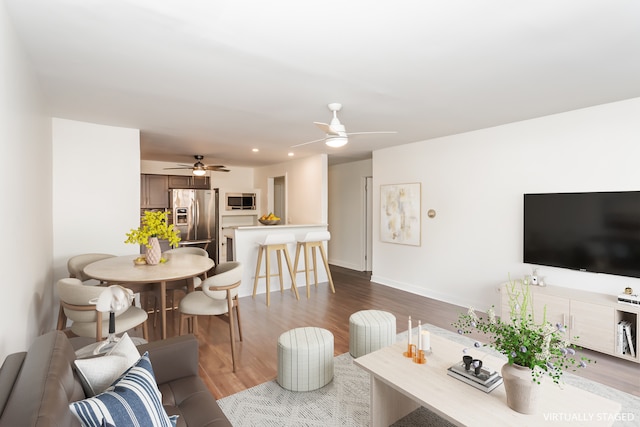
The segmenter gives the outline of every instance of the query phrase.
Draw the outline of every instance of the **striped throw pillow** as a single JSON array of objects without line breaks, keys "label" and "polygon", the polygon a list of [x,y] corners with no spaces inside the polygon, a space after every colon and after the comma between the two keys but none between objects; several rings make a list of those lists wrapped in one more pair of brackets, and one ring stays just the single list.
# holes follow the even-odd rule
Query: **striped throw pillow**
[{"label": "striped throw pillow", "polygon": [[80,421],[82,425],[87,427],[116,426],[163,427],[176,427],[177,416],[169,417],[163,407],[161,395],[157,386],[147,351],[141,358],[115,382],[101,394],[81,401],[70,403],[69,408]]}]

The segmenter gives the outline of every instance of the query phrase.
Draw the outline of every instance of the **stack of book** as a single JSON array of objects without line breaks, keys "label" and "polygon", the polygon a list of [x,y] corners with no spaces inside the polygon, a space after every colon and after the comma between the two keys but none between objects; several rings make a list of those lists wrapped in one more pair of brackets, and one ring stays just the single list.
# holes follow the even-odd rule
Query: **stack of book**
[{"label": "stack of book", "polygon": [[635,358],[635,331],[632,323],[626,320],[622,320],[618,322],[617,329],[616,349],[616,353],[620,354],[629,355]]},{"label": "stack of book", "polygon": [[476,375],[473,368],[467,371],[465,368],[464,363],[458,363],[448,368],[447,374],[464,382],[488,393],[504,382],[503,379],[496,371],[492,371],[482,368],[481,368],[480,373]]}]

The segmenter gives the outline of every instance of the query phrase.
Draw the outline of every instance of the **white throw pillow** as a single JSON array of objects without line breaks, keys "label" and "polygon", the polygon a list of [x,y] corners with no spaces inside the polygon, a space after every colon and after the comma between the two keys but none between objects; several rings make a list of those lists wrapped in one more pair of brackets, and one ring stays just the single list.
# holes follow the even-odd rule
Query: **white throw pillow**
[{"label": "white throw pillow", "polygon": [[77,359],[74,363],[86,396],[91,397],[97,395],[105,390],[128,369],[140,359],[140,355],[136,347],[126,332],[122,337],[108,353],[104,356],[86,359]]}]

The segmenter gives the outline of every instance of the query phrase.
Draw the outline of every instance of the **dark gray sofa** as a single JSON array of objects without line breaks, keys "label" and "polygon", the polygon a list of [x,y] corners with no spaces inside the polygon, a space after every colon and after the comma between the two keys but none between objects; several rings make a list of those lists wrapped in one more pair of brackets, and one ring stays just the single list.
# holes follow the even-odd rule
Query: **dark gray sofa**
[{"label": "dark gray sofa", "polygon": [[[66,426],[81,426],[68,407],[69,403],[86,398],[82,386],[73,368],[73,362],[76,357],[72,344],[63,332],[53,331],[36,338],[28,352],[15,353],[8,356],[0,369],[0,427],[35,426],[41,427]],[[179,415],[178,426],[204,426],[215,427],[231,425],[198,375],[198,342],[192,334],[153,342],[139,347],[140,353],[148,350],[165,409],[169,415]]]}]

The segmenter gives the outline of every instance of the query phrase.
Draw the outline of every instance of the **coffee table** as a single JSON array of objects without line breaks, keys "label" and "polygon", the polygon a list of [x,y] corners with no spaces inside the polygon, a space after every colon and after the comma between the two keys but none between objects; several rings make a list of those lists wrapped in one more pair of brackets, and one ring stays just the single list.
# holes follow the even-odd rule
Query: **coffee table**
[{"label": "coffee table", "polygon": [[[621,409],[621,404],[566,384],[558,386],[549,378],[545,378],[542,387],[538,413],[533,415],[521,414],[510,409],[507,405],[504,386],[499,386],[490,393],[486,393],[448,375],[446,369],[461,359],[465,346],[437,335],[431,334],[432,353],[427,355],[427,364],[418,365],[402,354],[406,349],[406,342],[392,345],[353,360],[355,364],[371,374],[370,406],[371,426],[388,426],[421,406],[456,425],[463,426],[535,426],[540,425],[611,426]],[[499,371],[505,360],[473,350],[472,355],[483,359],[483,366]]]}]

